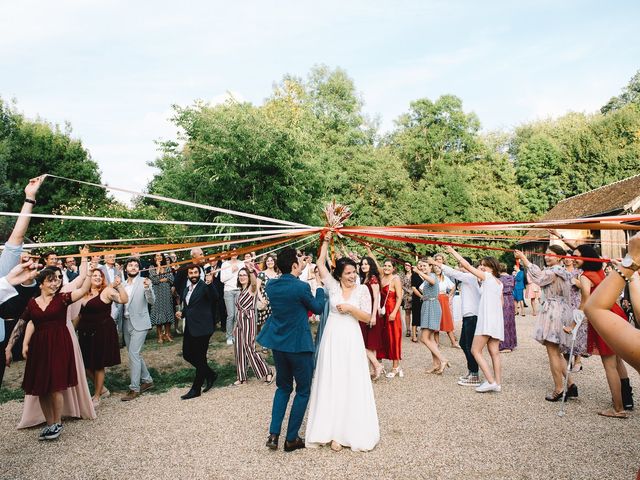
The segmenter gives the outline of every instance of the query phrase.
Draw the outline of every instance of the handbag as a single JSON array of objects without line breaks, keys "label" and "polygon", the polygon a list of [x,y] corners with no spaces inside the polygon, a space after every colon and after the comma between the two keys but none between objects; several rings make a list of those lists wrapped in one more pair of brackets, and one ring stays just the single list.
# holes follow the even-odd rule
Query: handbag
[{"label": "handbag", "polygon": [[390,291],[390,284],[388,289],[387,294],[385,297],[384,303],[382,305],[378,310],[380,316],[384,316],[386,313],[386,302],[388,298]]}]

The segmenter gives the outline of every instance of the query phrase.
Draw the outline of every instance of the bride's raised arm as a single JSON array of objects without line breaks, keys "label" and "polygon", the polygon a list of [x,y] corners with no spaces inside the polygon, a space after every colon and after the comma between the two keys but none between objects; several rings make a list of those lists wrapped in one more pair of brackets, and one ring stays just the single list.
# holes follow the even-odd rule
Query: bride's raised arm
[{"label": "bride's raised arm", "polygon": [[327,278],[331,277],[331,273],[327,267],[327,261],[328,245],[331,239],[332,233],[331,231],[328,231],[325,236],[322,243],[317,263],[318,270],[321,278],[324,284],[327,284]]}]

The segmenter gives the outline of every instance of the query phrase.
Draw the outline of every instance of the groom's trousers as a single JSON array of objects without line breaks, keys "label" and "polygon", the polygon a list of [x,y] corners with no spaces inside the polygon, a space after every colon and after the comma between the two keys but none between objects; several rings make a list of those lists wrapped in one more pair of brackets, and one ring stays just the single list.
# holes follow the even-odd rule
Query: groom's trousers
[{"label": "groom's trousers", "polygon": [[287,431],[286,440],[291,442],[299,436],[299,430],[302,423],[309,399],[313,372],[313,352],[292,353],[273,350],[273,357],[277,371],[276,380],[277,388],[274,397],[272,412],[272,419],[270,427],[270,434],[280,434],[283,420],[293,388],[293,380],[296,384],[296,394],[291,409]]}]

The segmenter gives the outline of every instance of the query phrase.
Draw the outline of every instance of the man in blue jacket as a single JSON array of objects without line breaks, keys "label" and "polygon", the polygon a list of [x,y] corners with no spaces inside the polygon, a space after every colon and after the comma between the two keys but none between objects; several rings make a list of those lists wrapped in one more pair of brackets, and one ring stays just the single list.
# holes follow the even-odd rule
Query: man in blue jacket
[{"label": "man in blue jacket", "polygon": [[292,248],[287,248],[277,255],[277,265],[282,273],[280,278],[270,280],[266,286],[266,292],[270,302],[272,313],[257,338],[258,342],[264,347],[272,350],[277,372],[276,381],[277,389],[274,396],[271,422],[266,446],[273,450],[277,449],[282,423],[293,388],[293,379],[296,383],[296,393],[291,409],[284,450],[288,452],[304,447],[304,441],[298,434],[308,403],[313,373],[313,361],[314,345],[308,321],[308,310],[318,315],[323,311],[325,300],[324,289],[319,288],[314,299],[309,284],[297,279],[304,268],[301,255]]}]

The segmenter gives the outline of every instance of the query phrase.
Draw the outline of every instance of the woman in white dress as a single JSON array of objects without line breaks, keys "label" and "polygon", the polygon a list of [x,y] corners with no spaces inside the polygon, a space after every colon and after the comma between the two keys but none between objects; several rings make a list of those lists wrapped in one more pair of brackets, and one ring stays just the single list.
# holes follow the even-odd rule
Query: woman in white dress
[{"label": "woman in white dress", "polygon": [[[502,293],[503,283],[499,280],[500,270],[499,262],[493,257],[483,257],[478,268],[473,267],[449,245],[446,250],[455,257],[461,266],[474,275],[481,281],[481,295],[478,310],[478,318],[474,338],[471,349],[473,355],[484,375],[486,380],[476,388],[477,392],[482,393],[494,391],[499,393],[501,389],[502,372],[499,345],[504,339],[504,327],[502,303],[503,299]],[[486,345],[493,364],[493,373],[489,367],[483,356],[483,350]]]},{"label": "woman in white dress", "polygon": [[329,444],[336,452],[346,446],[355,451],[368,451],[373,449],[379,441],[379,426],[375,401],[362,334],[358,322],[368,323],[371,318],[371,297],[366,286],[356,284],[356,263],[348,258],[339,258],[333,276],[326,266],[328,242],[331,236],[329,232],[324,240],[317,264],[322,281],[329,294],[330,310],[318,350],[317,363],[312,384],[306,431],[306,447],[314,447]]}]

